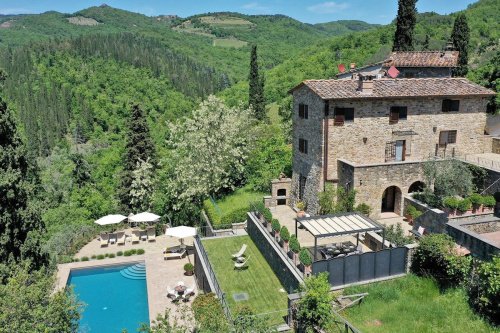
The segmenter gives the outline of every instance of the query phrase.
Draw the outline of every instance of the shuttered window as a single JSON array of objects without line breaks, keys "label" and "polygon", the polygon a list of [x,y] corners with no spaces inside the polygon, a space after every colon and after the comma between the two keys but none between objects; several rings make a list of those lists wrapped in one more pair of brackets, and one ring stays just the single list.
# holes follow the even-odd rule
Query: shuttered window
[{"label": "shuttered window", "polygon": [[454,100],[446,99],[442,101],[442,112],[457,112],[459,111],[459,107],[460,101],[458,100]]},{"label": "shuttered window", "polygon": [[308,141],[301,138],[299,138],[299,151],[302,153],[307,154],[308,152]]},{"label": "shuttered window", "polygon": [[340,126],[344,125],[345,122],[353,122],[354,120],[354,108],[335,108],[335,116],[334,120],[336,126]]},{"label": "shuttered window", "polygon": [[407,118],[407,107],[405,106],[394,106],[390,108],[390,113],[389,122],[390,124],[394,124],[399,122],[399,120],[406,120]]},{"label": "shuttered window", "polygon": [[457,131],[455,130],[451,130],[449,131],[441,131],[440,134],[439,141],[439,145],[443,146],[449,144],[454,144],[456,143]]},{"label": "shuttered window", "polygon": [[299,118],[304,119],[308,119],[308,105],[304,104],[299,104]]}]

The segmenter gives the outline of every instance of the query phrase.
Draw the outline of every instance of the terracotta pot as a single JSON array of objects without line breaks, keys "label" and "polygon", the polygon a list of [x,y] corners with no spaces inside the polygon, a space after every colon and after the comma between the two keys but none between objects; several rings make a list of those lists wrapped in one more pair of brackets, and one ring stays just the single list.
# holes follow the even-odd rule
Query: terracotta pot
[{"label": "terracotta pot", "polygon": [[283,241],[283,248],[286,253],[289,251],[289,242],[287,241]]},{"label": "terracotta pot", "polygon": [[185,275],[184,273],[185,276],[190,276],[194,275],[194,271],[185,271]]},{"label": "terracotta pot", "polygon": [[304,217],[305,215],[305,211],[301,210],[297,212],[297,217],[300,218]]}]

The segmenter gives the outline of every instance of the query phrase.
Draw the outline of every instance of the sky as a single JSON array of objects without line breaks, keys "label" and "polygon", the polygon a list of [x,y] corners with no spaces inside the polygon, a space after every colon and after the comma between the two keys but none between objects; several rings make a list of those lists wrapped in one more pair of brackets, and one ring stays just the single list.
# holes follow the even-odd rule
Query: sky
[{"label": "sky", "polygon": [[[51,10],[67,13],[72,13],[91,6],[97,6],[105,3],[113,7],[141,13],[150,16],[166,14],[174,14],[184,17],[207,12],[230,11],[248,14],[283,14],[307,23],[316,23],[350,19],[361,20],[371,23],[386,24],[391,22],[395,18],[397,11],[397,0],[337,0],[333,1],[325,0],[217,0],[213,1],[197,0],[111,0],[76,0],[72,1],[64,0],[0,0],[0,14],[40,13]],[[427,12],[432,11],[442,14],[446,14],[464,9],[476,0],[418,0],[417,5],[418,12]]]}]

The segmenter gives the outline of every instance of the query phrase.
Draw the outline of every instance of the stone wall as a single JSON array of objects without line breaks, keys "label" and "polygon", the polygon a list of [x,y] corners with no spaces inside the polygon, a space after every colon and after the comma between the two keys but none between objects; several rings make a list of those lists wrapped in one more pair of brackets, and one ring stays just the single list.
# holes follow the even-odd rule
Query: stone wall
[{"label": "stone wall", "polygon": [[413,206],[423,213],[422,215],[414,220],[414,229],[417,230],[419,226],[425,228],[426,233],[446,233],[446,225],[448,222],[448,217],[447,213],[439,209],[431,207],[409,196],[405,196],[404,199],[405,204],[404,205],[406,208],[409,204]]},{"label": "stone wall", "polygon": [[[299,181],[301,175],[307,178],[305,188],[303,200],[306,204],[308,213],[315,215],[319,211],[318,198],[318,192],[323,191],[323,176],[321,171],[323,163],[323,122],[325,106],[325,102],[306,87],[305,86],[294,91],[294,100],[292,116],[293,124],[292,138],[293,142],[293,155],[292,166],[293,172],[291,190],[291,204],[294,205],[298,199],[299,193]],[[304,104],[308,105],[308,119],[301,119],[298,114],[299,104]],[[308,141],[308,153],[304,154],[299,151],[299,137]]]},{"label": "stone wall", "polygon": [[496,154],[500,154],[500,138],[496,137],[492,139],[492,152]]},{"label": "stone wall", "polygon": [[488,239],[484,238],[479,234],[473,231],[473,225],[482,224],[485,223],[469,223],[465,224],[455,223],[448,223],[447,228],[447,232],[456,242],[458,244],[469,249],[474,256],[479,258],[483,260],[489,260],[492,256],[500,254],[500,248]]},{"label": "stone wall", "polygon": [[[456,144],[450,144],[445,148],[438,148],[438,156],[450,156],[454,153],[461,156],[469,154],[483,153],[485,145],[484,140],[484,131],[486,120],[486,108],[487,100],[478,98],[464,98],[460,100],[460,112],[442,112],[442,98],[423,99],[363,100],[332,101],[329,106],[328,126],[327,165],[327,179],[334,179],[338,177],[336,160],[340,158],[359,164],[374,164],[386,162],[386,143],[401,140],[406,140],[406,148],[405,161],[421,161],[435,155],[440,133],[445,130],[457,130]],[[343,126],[334,126],[334,111],[335,107],[347,107],[354,108],[354,122],[345,122]],[[389,124],[389,115],[391,106],[407,106],[407,119],[394,124]]]},{"label": "stone wall", "polygon": [[500,231],[500,221],[492,221],[490,222],[478,223],[474,223],[466,225],[467,228],[472,231],[479,234]]},{"label": "stone wall", "polygon": [[422,167],[422,163],[416,162],[412,162],[390,163],[374,165],[357,165],[347,161],[338,159],[339,171],[339,185],[349,184],[349,187],[356,190],[356,203],[367,203],[372,209],[370,216],[375,219],[380,217],[381,211],[382,198],[385,190],[391,186],[396,186],[398,190],[396,192],[395,212],[402,215],[403,211],[403,196],[408,193],[410,186],[417,181],[423,181],[424,177]]}]

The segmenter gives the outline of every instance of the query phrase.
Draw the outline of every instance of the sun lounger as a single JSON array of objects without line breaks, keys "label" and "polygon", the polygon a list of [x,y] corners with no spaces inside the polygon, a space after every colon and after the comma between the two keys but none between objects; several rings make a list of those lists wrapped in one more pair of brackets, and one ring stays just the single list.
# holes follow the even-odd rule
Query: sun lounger
[{"label": "sun lounger", "polygon": [[243,244],[240,250],[236,254],[232,254],[233,259],[234,258],[237,258],[242,257],[245,251],[246,251],[247,245],[245,244]]},{"label": "sun lounger", "polygon": [[101,233],[100,236],[100,243],[101,247],[106,246],[108,245],[109,237],[110,236],[106,233]]},{"label": "sun lounger", "polygon": [[153,226],[154,227],[148,227],[147,232],[147,237],[148,241],[155,241],[156,234],[156,230],[154,229],[157,229]]},{"label": "sun lounger", "polygon": [[135,243],[140,241],[140,230],[132,230],[132,243]]},{"label": "sun lounger", "polygon": [[244,268],[244,266],[245,268],[250,257],[249,255],[246,260],[240,263],[236,262],[234,264],[234,268],[239,270]]},{"label": "sun lounger", "polygon": [[124,245],[125,243],[126,235],[125,237],[125,232],[117,232],[117,245]]},{"label": "sun lounger", "polygon": [[164,260],[175,259],[182,259],[186,254],[186,249],[182,250],[181,251],[172,253],[173,252],[165,252],[164,255]]}]

